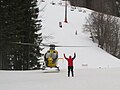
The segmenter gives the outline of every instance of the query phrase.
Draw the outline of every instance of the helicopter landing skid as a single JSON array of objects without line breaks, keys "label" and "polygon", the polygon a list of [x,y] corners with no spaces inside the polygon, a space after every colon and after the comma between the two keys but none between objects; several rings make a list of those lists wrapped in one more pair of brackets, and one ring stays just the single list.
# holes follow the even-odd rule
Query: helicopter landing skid
[{"label": "helicopter landing skid", "polygon": [[[55,66],[56,67],[48,67],[51,68],[57,68],[58,73],[60,71],[59,67]],[[44,66],[40,69],[44,70],[48,70],[46,66]]]},{"label": "helicopter landing skid", "polygon": [[56,66],[55,69],[56,67],[58,71],[60,71],[59,67]]}]

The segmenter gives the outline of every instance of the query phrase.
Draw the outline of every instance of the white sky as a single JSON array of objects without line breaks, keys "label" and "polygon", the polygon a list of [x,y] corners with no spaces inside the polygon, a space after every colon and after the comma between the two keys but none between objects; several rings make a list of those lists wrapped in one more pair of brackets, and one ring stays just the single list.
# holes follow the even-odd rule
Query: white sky
[{"label": "white sky", "polygon": [[[93,43],[89,37],[89,33],[83,32],[83,26],[81,26],[85,23],[85,19],[91,11],[87,9],[83,8],[81,8],[82,12],[77,11],[79,8],[75,9],[74,11],[70,11],[71,9],[69,5],[68,12],[68,23],[64,23],[64,4],[61,5],[57,4],[61,1],[59,0],[45,0],[45,2],[43,2],[38,6],[41,8],[45,6],[43,5],[47,5],[39,17],[42,18],[43,22],[42,21],[43,27],[42,32],[44,37],[45,36],[50,35],[51,40],[50,38],[48,41],[45,40],[42,42],[47,43],[53,43],[53,42],[58,45],[65,45],[84,46],[88,46],[90,47],[70,48],[65,48],[67,47],[61,48],[56,48],[57,51],[58,49],[59,54],[59,58],[63,58],[63,54],[64,52],[68,58],[69,55],[73,55],[74,52],[76,52],[77,56],[75,60],[74,61],[74,69],[75,77],[67,77],[67,62],[64,60],[59,60],[58,65],[61,70],[58,74],[55,69],[51,69],[44,71],[39,70],[33,71],[0,71],[0,90],[120,90],[120,85],[119,87],[120,79],[120,63],[119,59],[117,59],[101,49],[97,47],[97,44]],[[59,28],[59,22],[62,22],[63,28]],[[56,5],[51,5],[51,1],[55,1]],[[47,48],[42,52],[46,52],[49,48]],[[78,33],[78,35],[75,35],[76,29]],[[86,13],[82,13],[85,9]]]}]

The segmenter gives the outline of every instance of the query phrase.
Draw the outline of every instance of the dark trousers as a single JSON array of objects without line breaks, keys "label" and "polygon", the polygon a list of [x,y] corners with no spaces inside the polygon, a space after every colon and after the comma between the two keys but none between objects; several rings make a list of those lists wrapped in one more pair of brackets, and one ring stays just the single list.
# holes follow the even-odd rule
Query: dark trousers
[{"label": "dark trousers", "polygon": [[73,67],[74,66],[68,66],[68,78],[70,75],[70,70],[73,78],[74,75],[73,68]]}]

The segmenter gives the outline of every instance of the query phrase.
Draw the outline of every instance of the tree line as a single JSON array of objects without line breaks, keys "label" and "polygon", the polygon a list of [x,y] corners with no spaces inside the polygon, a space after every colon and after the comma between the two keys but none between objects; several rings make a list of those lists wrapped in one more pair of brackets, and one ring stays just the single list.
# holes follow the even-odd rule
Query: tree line
[{"label": "tree line", "polygon": [[[41,30],[42,25],[41,24],[41,20],[38,19],[39,9],[37,6],[37,0],[0,0],[0,69],[11,70],[21,70],[36,69],[39,65],[39,60],[38,58],[42,56],[41,52],[39,52],[43,49],[38,46],[42,41],[41,33],[37,34],[37,31]],[[19,45],[15,43],[30,43],[35,45]]]},{"label": "tree line", "polygon": [[117,7],[118,9],[118,6],[116,2],[120,2],[120,0],[69,0],[72,6],[76,6],[83,7],[94,10],[95,11],[104,13],[117,16],[119,15],[118,12]]},{"label": "tree line", "polygon": [[120,58],[120,27],[119,22],[120,24],[120,19],[117,17],[101,13],[97,12],[92,12],[86,20],[86,24],[84,25],[84,29],[85,31],[89,31],[91,35],[90,38],[92,38],[93,42],[94,42],[98,43],[98,47],[99,47],[105,50],[109,53],[118,58]]},{"label": "tree line", "polygon": [[[92,12],[87,19],[87,21],[84,27],[85,27],[85,30],[89,30],[91,34],[91,37],[93,41],[98,43],[98,46],[105,50],[109,53],[113,55],[118,58],[120,58],[120,27],[119,22],[120,24],[120,18],[110,15],[102,13],[96,12]],[[120,1],[118,1],[120,0],[116,1],[116,5],[117,7],[116,6],[117,14],[119,16],[120,14]]]}]

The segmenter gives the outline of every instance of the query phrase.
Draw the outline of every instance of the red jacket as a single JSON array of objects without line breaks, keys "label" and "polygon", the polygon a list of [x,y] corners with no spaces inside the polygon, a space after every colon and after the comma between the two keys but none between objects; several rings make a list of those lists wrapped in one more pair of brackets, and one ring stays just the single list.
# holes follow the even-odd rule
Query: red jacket
[{"label": "red jacket", "polygon": [[73,59],[70,55],[68,59],[65,55],[64,53],[64,57],[68,62],[68,66],[73,66],[73,60],[75,59],[76,55],[74,52],[74,56]]}]

